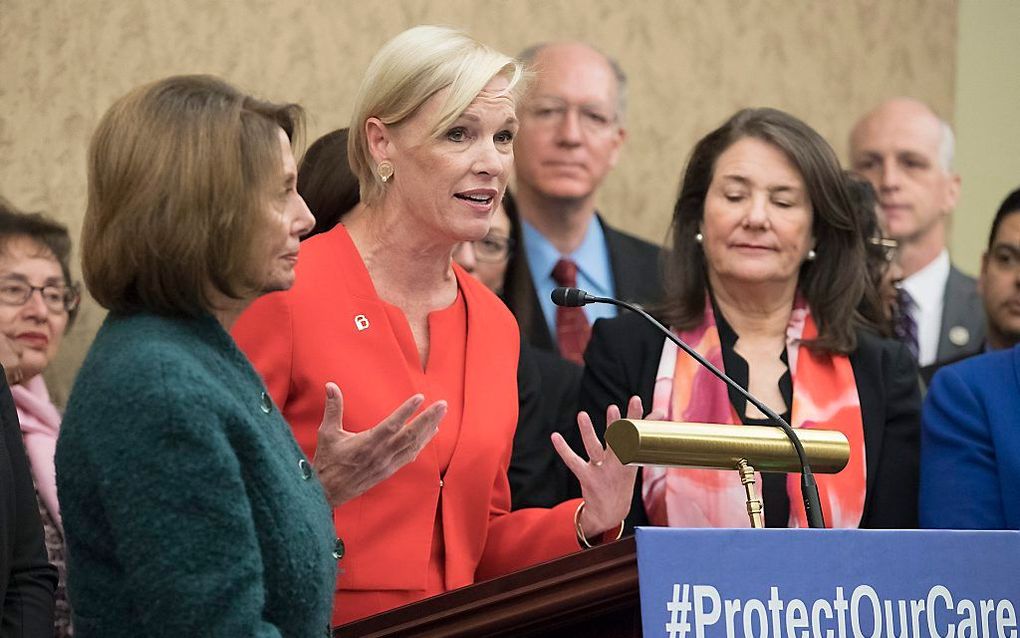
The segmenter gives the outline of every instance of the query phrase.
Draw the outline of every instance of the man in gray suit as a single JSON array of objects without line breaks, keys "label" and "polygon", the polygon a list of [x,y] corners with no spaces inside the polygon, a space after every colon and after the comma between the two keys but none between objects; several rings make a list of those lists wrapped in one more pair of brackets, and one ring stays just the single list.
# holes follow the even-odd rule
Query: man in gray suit
[{"label": "man in gray suit", "polygon": [[904,273],[901,290],[906,312],[904,318],[909,325],[901,334],[915,353],[921,367],[977,351],[985,339],[985,321],[982,302],[975,280],[959,271],[950,261],[946,246],[949,220],[959,195],[960,177],[952,171],[954,140],[951,128],[924,103],[908,98],[895,98],[882,103],[860,120],[853,129],[849,140],[852,168],[870,181],[878,194],[883,227],[888,235],[899,242],[898,262]]}]

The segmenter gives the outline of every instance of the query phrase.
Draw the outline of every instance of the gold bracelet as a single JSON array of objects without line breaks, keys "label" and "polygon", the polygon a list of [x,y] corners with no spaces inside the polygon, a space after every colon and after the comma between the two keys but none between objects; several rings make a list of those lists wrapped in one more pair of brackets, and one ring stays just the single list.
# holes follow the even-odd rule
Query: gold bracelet
[{"label": "gold bracelet", "polygon": [[[589,543],[586,537],[580,521],[582,512],[585,506],[585,501],[582,500],[575,512],[574,518],[576,535],[580,543],[586,548],[591,548],[594,546]],[[622,536],[625,525],[625,519],[621,521],[616,537],[612,540],[619,540]]]}]

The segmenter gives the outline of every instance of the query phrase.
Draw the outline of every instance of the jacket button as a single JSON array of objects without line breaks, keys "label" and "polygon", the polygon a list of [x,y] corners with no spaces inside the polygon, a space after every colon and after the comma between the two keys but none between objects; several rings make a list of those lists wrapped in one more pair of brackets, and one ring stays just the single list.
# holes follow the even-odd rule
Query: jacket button
[{"label": "jacket button", "polygon": [[298,464],[301,471],[302,478],[307,481],[312,477],[313,472],[312,467],[305,458],[300,459]]},{"label": "jacket button", "polygon": [[345,553],[345,546],[343,541],[341,538],[337,537],[335,541],[334,548],[332,555],[336,561],[342,559]]},{"label": "jacket button", "polygon": [[270,397],[264,390],[261,394],[260,407],[263,413],[268,414],[272,411],[272,403]]}]

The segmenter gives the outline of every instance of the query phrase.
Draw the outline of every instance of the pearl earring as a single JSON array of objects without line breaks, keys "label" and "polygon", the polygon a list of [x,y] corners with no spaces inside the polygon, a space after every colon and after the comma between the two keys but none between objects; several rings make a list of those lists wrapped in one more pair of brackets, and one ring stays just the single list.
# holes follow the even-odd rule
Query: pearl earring
[{"label": "pearl earring", "polygon": [[813,261],[816,259],[817,255],[816,251],[814,249],[810,249],[807,253],[806,258],[807,261]]},{"label": "pearl earring", "polygon": [[393,176],[394,172],[393,164],[387,160],[385,160],[377,164],[376,171],[381,181],[385,183]]},{"label": "pearl earring", "polygon": [[695,238],[696,243],[701,244],[703,243],[704,238],[703,233],[700,232],[696,233]]}]

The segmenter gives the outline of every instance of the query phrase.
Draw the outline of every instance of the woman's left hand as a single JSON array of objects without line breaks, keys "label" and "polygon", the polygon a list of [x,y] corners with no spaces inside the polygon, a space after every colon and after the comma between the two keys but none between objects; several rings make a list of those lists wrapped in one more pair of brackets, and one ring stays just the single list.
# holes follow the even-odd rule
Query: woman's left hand
[{"label": "woman's left hand", "polygon": [[[611,449],[602,445],[594,431],[591,419],[586,412],[579,412],[577,419],[581,435],[589,461],[585,461],[573,451],[559,433],[554,433],[551,438],[555,449],[580,483],[584,506],[580,520],[580,525],[588,538],[595,538],[607,531],[617,529],[629,512],[638,468],[623,465]],[[627,419],[641,419],[643,412],[641,399],[633,395],[627,405]],[[606,421],[607,426],[620,418],[621,414],[618,406],[612,405],[607,408]],[[644,418],[660,421],[664,416],[653,412]]]}]

